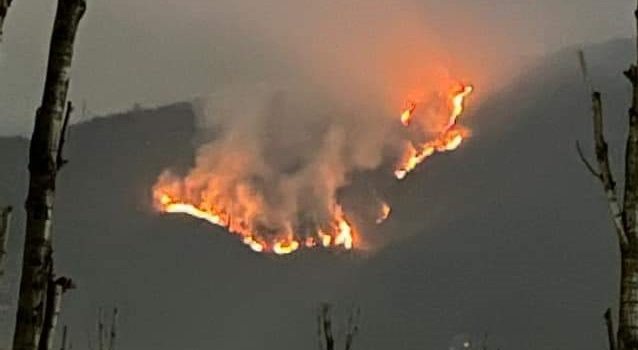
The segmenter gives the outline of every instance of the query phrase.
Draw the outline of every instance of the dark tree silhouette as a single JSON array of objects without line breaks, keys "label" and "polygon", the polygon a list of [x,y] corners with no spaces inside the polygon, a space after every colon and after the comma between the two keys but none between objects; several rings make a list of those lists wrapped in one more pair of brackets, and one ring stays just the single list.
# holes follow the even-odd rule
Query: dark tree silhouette
[{"label": "dark tree silhouette", "polygon": [[55,317],[55,310],[59,308],[57,295],[63,279],[56,279],[53,273],[52,236],[51,232],[56,179],[57,173],[64,164],[62,153],[65,129],[71,109],[70,105],[64,114],[69,83],[74,43],[79,23],[85,11],[86,5],[85,0],[58,0],[51,40],[44,91],[41,104],[36,113],[35,125],[31,139],[29,155],[29,168],[30,176],[26,207],[27,216],[21,279],[13,346],[13,350],[33,350],[51,347],[48,344],[53,330],[43,328],[55,326],[55,322],[47,321],[47,310],[54,310],[48,317]]},{"label": "dark tree silhouette", "polygon": [[[581,50],[580,55],[581,68],[591,95],[593,115],[593,136],[595,148],[596,167],[589,163],[577,143],[577,148],[580,156],[590,172],[600,181],[604,190],[613,222],[621,256],[620,297],[618,316],[618,332],[614,338],[611,310],[605,313],[605,318],[609,333],[609,345],[611,350],[638,350],[638,61],[632,64],[624,73],[632,85],[633,95],[628,114],[629,125],[625,153],[625,180],[622,198],[619,196],[608,154],[608,147],[604,134],[604,126],[602,94],[594,88],[588,74],[587,67],[584,55]],[[638,33],[638,1],[635,13]],[[638,50],[638,36],[636,42]]]}]

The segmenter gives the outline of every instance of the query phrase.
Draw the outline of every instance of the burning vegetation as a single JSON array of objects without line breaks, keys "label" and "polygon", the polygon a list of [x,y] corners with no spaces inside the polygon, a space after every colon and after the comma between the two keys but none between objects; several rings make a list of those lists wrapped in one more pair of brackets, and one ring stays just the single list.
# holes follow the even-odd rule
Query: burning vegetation
[{"label": "burning vegetation", "polygon": [[[184,177],[166,171],[159,178],[153,189],[154,204],[159,212],[185,214],[209,222],[239,236],[240,240],[255,252],[283,255],[292,253],[300,249],[318,247],[350,250],[358,246],[362,239],[353,219],[357,213],[347,213],[339,199],[338,192],[348,185],[348,178],[357,170],[375,169],[384,163],[380,161],[371,161],[361,155],[352,130],[333,120],[327,121],[320,136],[309,148],[304,148],[309,141],[303,138],[297,148],[295,142],[278,134],[281,130],[274,129],[275,135],[263,135],[254,129],[262,127],[264,122],[272,123],[273,115],[286,115],[286,107],[278,106],[275,113],[255,120],[233,120],[223,125],[224,131],[221,136],[200,148],[194,168]],[[400,181],[426,159],[434,154],[456,150],[469,134],[469,130],[459,125],[458,121],[464,110],[466,98],[474,91],[472,85],[459,85],[440,99],[444,106],[438,113],[442,113],[440,126],[433,130],[434,138],[421,142],[407,140],[394,170],[394,176]],[[419,115],[419,102],[408,101],[399,121],[406,131],[413,129],[423,137],[429,136],[418,129],[417,120],[428,115]],[[386,201],[379,201],[377,216],[371,220],[380,225],[389,218],[392,208]],[[299,130],[307,130],[309,121],[296,118],[285,122],[286,128],[294,128],[294,122],[302,123]],[[282,156],[292,158],[290,162],[281,161]]]},{"label": "burning vegetation", "polygon": [[[458,119],[462,114],[464,110],[466,97],[470,95],[473,91],[473,86],[468,85],[461,87],[453,93],[450,99],[451,111],[450,116],[446,124],[438,136],[433,140],[417,145],[411,142],[407,143],[406,150],[403,158],[395,171],[395,175],[397,179],[402,180],[413,170],[426,159],[436,153],[452,151],[458,148],[466,137],[469,135],[469,131],[457,124]],[[404,126],[408,127],[417,105],[411,102],[409,106],[401,115],[401,121]]]}]

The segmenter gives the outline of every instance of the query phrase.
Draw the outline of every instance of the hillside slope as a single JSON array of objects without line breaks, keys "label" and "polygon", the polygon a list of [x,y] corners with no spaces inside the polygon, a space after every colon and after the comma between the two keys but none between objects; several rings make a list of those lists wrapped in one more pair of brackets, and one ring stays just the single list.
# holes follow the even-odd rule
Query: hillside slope
[{"label": "hillside slope", "polygon": [[[62,323],[69,323],[75,347],[86,345],[86,334],[92,332],[97,306],[119,305],[122,311],[120,349],[307,349],[316,347],[314,310],[318,301],[335,301],[345,308],[356,303],[363,309],[360,349],[444,349],[457,334],[489,332],[493,343],[505,349],[600,348],[606,346],[601,312],[616,298],[616,247],[601,190],[579,162],[573,146],[577,138],[590,145],[589,99],[579,76],[575,53],[568,49],[537,64],[503,91],[468,112],[474,135],[459,151],[435,158],[402,183],[385,188],[396,214],[375,233],[391,243],[373,254],[342,254],[307,252],[283,258],[253,254],[221,230],[188,218],[156,215],[151,208],[148,191],[158,173],[168,165],[184,169],[193,161],[194,112],[185,104],[101,118],[73,127],[68,147],[69,164],[60,174],[55,221],[55,242],[59,271],[75,278],[80,288],[67,296]],[[629,60],[631,43],[618,40],[589,49],[594,79],[605,93],[611,145],[622,150],[628,88],[620,73]],[[21,138],[0,138],[0,201],[20,206],[25,194],[27,142]],[[10,241],[11,252],[20,251],[24,213],[19,210]],[[14,310],[8,311],[2,328],[9,334]],[[11,255],[13,289],[16,285],[17,255]],[[620,152],[613,154],[619,164]]]}]

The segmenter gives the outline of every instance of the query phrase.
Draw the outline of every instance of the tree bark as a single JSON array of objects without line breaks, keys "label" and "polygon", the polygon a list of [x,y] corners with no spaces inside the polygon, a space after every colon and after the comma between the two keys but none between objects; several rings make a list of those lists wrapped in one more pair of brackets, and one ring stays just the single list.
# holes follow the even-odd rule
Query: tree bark
[{"label": "tree bark", "polygon": [[86,4],[84,0],[59,0],[53,27],[44,91],[41,105],[36,114],[35,126],[31,139],[29,158],[30,181],[26,204],[27,217],[21,281],[13,346],[13,350],[36,350],[40,341],[46,306],[46,293],[52,268],[51,257],[52,252],[51,239],[51,230],[56,176],[60,166],[57,161],[64,121],[63,114],[68,88],[74,43],[79,23],[85,11]]},{"label": "tree bark", "polygon": [[10,231],[10,225],[12,212],[12,208],[10,206],[0,210],[0,276],[4,276],[5,272],[5,267],[7,256],[7,243]]},{"label": "tree bark", "polygon": [[621,252],[621,272],[619,318],[618,338],[618,342],[620,350],[638,349],[638,314],[636,309],[638,305],[638,252],[635,248]]},{"label": "tree bark", "polygon": [[75,288],[72,282],[69,278],[62,277],[55,280],[52,274],[47,288],[45,318],[44,316],[43,328],[38,348],[41,350],[52,350],[55,337],[55,331],[61,309],[62,296],[68,289]]},{"label": "tree bark", "polygon": [[[633,349],[638,349],[638,227],[637,214],[638,204],[638,60],[624,73],[632,85],[633,90],[631,106],[629,110],[629,126],[625,157],[625,186],[623,208],[623,224],[629,244],[625,247],[621,246],[621,269],[618,341],[620,350]],[[638,35],[638,0],[635,13],[636,25],[636,34]],[[638,36],[636,36],[636,53],[638,53]]]}]

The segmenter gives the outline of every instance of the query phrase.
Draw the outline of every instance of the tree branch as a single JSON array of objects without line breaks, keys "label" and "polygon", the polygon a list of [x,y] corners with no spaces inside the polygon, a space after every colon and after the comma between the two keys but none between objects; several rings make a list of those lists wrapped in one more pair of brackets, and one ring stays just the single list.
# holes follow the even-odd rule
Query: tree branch
[{"label": "tree branch", "polygon": [[596,171],[589,161],[585,156],[580,145],[580,141],[576,141],[576,149],[580,159],[583,163],[585,166],[587,170],[589,170],[592,175],[596,178],[602,181],[602,175]]},{"label": "tree branch", "polygon": [[[579,55],[582,72],[591,92],[593,131],[593,136],[595,144],[595,153],[598,166],[598,172],[594,169],[584,156],[577,142],[577,149],[581,158],[591,173],[599,179],[603,186],[607,199],[608,204],[621,249],[626,249],[628,246],[628,235],[625,224],[623,220],[627,217],[626,212],[626,206],[622,209],[619,203],[616,185],[611,168],[608,149],[604,134],[604,125],[602,99],[601,93],[593,89],[588,73],[587,66],[583,51],[579,50]],[[625,201],[628,199],[625,194]],[[632,202],[635,207],[635,200]],[[638,137],[638,129],[636,134]]]},{"label": "tree branch", "polygon": [[359,330],[359,322],[360,310],[361,309],[357,308],[351,312],[348,319],[346,333],[345,346],[345,350],[351,350],[354,339],[357,334]]},{"label": "tree branch", "polygon": [[11,6],[12,0],[0,0],[0,41],[2,41],[3,33],[4,22],[10,6]]},{"label": "tree branch", "polygon": [[68,126],[71,115],[74,109],[72,102],[68,101],[67,103],[65,116],[63,122],[59,141],[57,158],[56,161],[57,166],[57,170],[60,170],[64,165],[68,163],[68,160],[64,159],[63,154],[63,150],[66,139]]}]

